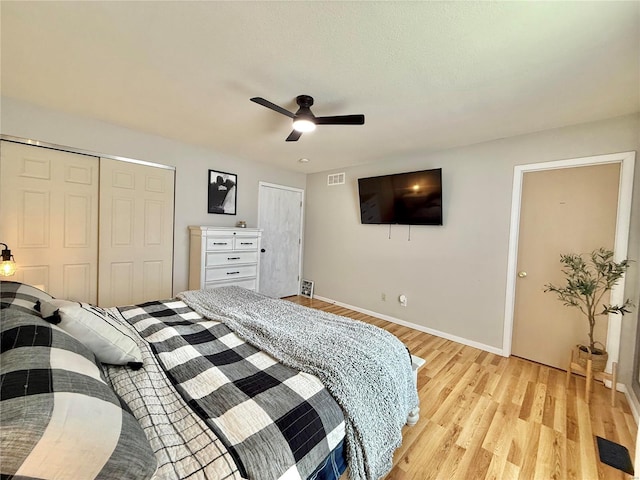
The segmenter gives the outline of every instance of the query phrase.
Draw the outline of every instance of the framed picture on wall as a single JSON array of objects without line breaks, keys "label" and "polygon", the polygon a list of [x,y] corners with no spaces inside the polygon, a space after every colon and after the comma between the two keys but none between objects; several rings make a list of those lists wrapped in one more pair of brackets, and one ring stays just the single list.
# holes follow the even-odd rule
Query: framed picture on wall
[{"label": "framed picture on wall", "polygon": [[300,295],[310,298],[313,298],[313,294],[314,282],[310,280],[305,280],[304,278],[301,282],[300,293]]},{"label": "framed picture on wall", "polygon": [[237,175],[225,172],[214,170],[208,170],[208,213],[219,214],[236,215],[237,193]]}]

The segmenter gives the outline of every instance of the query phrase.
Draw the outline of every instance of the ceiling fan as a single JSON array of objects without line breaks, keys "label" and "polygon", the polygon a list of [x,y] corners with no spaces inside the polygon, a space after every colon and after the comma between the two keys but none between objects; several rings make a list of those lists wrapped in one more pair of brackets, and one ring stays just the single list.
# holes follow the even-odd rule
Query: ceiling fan
[{"label": "ceiling fan", "polygon": [[261,97],[256,97],[249,99],[252,101],[289,117],[293,119],[293,130],[285,141],[297,141],[304,132],[309,132],[315,130],[316,125],[363,125],[365,121],[364,115],[360,114],[350,115],[316,117],[309,108],[314,104],[314,99],[308,95],[300,95],[296,97],[296,103],[300,106],[295,114]]}]

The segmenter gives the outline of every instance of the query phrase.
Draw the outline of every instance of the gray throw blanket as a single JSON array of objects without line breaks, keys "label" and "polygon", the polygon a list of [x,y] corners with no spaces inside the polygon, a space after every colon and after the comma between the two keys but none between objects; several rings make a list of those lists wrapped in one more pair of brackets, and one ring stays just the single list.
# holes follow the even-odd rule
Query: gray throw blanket
[{"label": "gray throw blanket", "polygon": [[317,376],[345,412],[347,456],[351,480],[376,480],[388,473],[392,466],[393,454],[402,442],[401,430],[410,411],[418,406],[418,397],[412,374],[410,357],[405,346],[393,334],[372,325],[269,297],[237,287],[222,287],[217,289],[181,292],[178,296],[190,307],[205,317],[222,321],[247,342],[268,353],[282,363],[298,370]]}]

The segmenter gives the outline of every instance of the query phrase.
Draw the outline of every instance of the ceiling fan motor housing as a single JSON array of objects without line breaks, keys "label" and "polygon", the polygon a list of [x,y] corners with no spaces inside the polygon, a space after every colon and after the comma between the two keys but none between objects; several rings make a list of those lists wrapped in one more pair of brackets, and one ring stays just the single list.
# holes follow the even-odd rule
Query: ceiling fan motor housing
[{"label": "ceiling fan motor housing", "polygon": [[300,95],[296,97],[296,103],[302,108],[308,108],[310,107],[314,104],[314,100],[311,96],[307,95]]}]

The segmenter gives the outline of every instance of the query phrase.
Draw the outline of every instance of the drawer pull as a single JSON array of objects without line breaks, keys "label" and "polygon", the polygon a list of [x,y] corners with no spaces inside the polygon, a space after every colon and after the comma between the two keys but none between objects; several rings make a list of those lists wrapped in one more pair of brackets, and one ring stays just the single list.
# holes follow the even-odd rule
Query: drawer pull
[{"label": "drawer pull", "polygon": [[242,257],[227,257],[227,260],[238,260]]},{"label": "drawer pull", "polygon": [[229,243],[225,242],[215,242],[212,244],[217,245],[226,245]]},{"label": "drawer pull", "polygon": [[253,245],[253,242],[241,242],[241,245]]},{"label": "drawer pull", "polygon": [[241,272],[237,271],[234,271],[236,272],[228,272],[225,274],[230,275],[238,274]]}]

